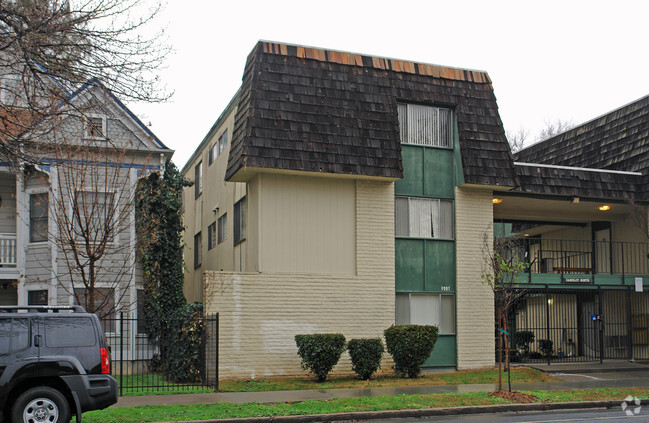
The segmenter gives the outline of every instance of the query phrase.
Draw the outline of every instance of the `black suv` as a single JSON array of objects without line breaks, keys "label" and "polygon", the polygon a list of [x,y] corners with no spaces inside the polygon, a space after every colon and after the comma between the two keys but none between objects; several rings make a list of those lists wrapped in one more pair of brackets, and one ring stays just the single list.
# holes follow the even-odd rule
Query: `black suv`
[{"label": "black suv", "polygon": [[110,374],[110,354],[100,322],[95,314],[88,313],[80,306],[0,306],[0,421],[21,422],[68,422],[74,412],[79,423],[83,412],[105,408],[117,402],[117,382]]}]

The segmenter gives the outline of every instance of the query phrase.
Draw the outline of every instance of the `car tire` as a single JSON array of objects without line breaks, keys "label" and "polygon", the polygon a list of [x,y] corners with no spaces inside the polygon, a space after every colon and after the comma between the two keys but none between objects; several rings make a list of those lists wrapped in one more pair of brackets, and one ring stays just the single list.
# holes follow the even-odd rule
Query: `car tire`
[{"label": "car tire", "polygon": [[12,423],[35,423],[39,422],[58,423],[68,423],[70,420],[70,408],[67,399],[58,390],[44,386],[40,386],[29,389],[19,396],[12,409]]}]

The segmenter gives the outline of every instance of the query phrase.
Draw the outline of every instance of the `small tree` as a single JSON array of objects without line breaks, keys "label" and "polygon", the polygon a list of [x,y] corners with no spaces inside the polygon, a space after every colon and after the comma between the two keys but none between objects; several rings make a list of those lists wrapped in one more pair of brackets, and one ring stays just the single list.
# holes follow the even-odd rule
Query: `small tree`
[{"label": "small tree", "polygon": [[[520,274],[526,271],[529,265],[524,261],[520,259],[523,250],[522,239],[513,237],[505,238],[495,238],[492,244],[489,231],[484,236],[483,253],[484,257],[482,277],[484,283],[488,284],[493,291],[496,311],[498,335],[499,390],[502,390],[502,371],[503,341],[505,348],[505,365],[509,372],[509,357],[507,317],[512,306],[526,292],[517,284],[517,279]],[[511,382],[508,388],[511,392]]]}]

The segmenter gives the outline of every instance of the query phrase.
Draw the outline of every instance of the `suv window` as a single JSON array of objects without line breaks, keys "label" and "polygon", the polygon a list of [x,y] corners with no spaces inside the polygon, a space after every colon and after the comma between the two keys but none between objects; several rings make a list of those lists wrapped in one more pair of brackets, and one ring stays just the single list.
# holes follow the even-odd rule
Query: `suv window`
[{"label": "suv window", "polygon": [[0,338],[9,341],[7,342],[0,342],[0,355],[4,355],[10,352],[14,352],[22,350],[29,346],[29,319],[25,318],[4,318],[0,320]]},{"label": "suv window", "polygon": [[96,344],[96,337],[92,320],[88,317],[49,317],[43,320],[43,324],[45,333],[45,342],[48,347],[88,347]]}]

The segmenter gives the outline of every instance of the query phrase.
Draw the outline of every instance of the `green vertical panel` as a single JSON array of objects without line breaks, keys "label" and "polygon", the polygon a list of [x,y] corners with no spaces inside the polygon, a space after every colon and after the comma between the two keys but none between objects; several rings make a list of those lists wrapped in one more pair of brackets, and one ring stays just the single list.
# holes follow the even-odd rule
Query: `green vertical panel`
[{"label": "green vertical panel", "polygon": [[453,150],[438,148],[427,148],[423,150],[424,152],[424,172],[423,176],[424,180],[424,196],[438,198],[454,198],[454,177],[453,168],[454,154]]},{"label": "green vertical panel", "polygon": [[453,367],[457,365],[456,342],[456,335],[439,335],[438,339],[431,355],[423,364],[424,367]]},{"label": "green vertical panel", "polygon": [[395,194],[400,195],[410,195],[421,196],[423,193],[424,152],[423,154],[424,148],[416,146],[402,145],[403,178],[395,182]]},{"label": "green vertical panel", "polygon": [[424,240],[418,239],[395,239],[395,254],[396,258],[395,269],[395,285],[396,291],[422,291],[424,288]]},{"label": "green vertical panel", "polygon": [[454,164],[453,168],[455,177],[455,186],[464,185],[464,178],[461,153],[459,141],[459,132],[457,126],[457,122],[454,117],[454,126],[453,139],[454,145],[453,160]]},{"label": "green vertical panel", "polygon": [[[426,278],[425,291],[432,292],[455,292],[455,278],[456,274],[455,257],[455,245],[453,241],[426,240],[425,253],[426,263],[425,274]],[[445,289],[441,287],[451,287]]]}]

